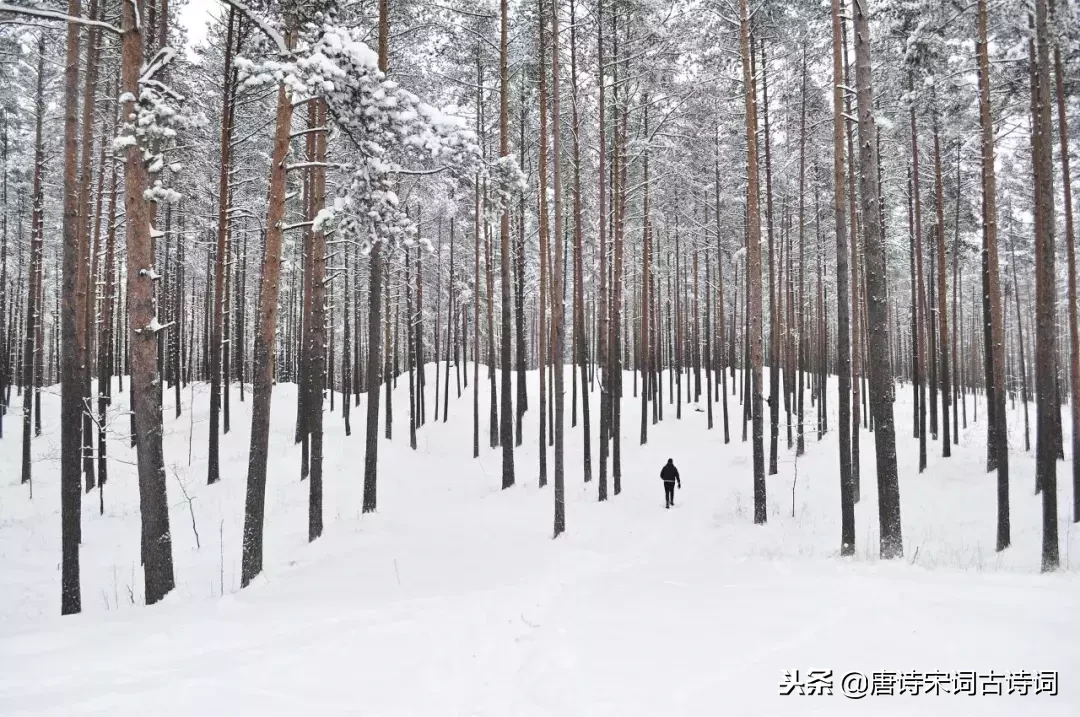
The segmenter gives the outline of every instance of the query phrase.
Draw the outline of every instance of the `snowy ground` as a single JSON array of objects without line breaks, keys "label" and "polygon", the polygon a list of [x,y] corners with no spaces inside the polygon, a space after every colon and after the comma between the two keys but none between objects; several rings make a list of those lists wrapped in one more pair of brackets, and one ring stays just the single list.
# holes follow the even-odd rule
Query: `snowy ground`
[{"label": "snowy ground", "polygon": [[[307,485],[299,481],[299,447],[292,444],[296,387],[280,385],[274,395],[264,577],[240,593],[239,562],[250,404],[232,393],[232,430],[222,442],[222,484],[205,486],[206,390],[201,385],[183,392],[184,416],[174,421],[171,392],[166,392],[166,451],[177,589],[163,604],[146,609],[142,603],[137,486],[119,417],[102,517],[96,494],[83,500],[82,616],[59,618],[58,397],[44,396],[44,435],[35,442],[34,499],[19,482],[19,404],[7,418],[0,450],[0,713],[74,715],[560,715],[1080,715],[1080,529],[1070,522],[1067,464],[1059,464],[1062,573],[1039,575],[1041,503],[1033,494],[1033,455],[1023,453],[1022,415],[1011,415],[1013,547],[995,554],[995,478],[984,472],[985,424],[972,422],[948,461],[930,444],[930,470],[917,474],[917,445],[910,437],[910,390],[900,390],[897,409],[905,561],[878,562],[872,433],[862,432],[862,501],[857,507],[857,557],[840,560],[836,434],[807,438],[807,455],[795,463],[781,428],[780,473],[769,478],[768,526],[753,526],[749,443],[741,443],[741,414],[731,402],[732,444],[723,445],[720,410],[712,433],[705,430],[705,413],[687,407],[678,422],[670,405],[645,446],[638,446],[640,403],[625,390],[623,494],[598,505],[595,482],[582,483],[580,428],[567,433],[567,534],[552,542],[552,488],[537,488],[536,373],[514,489],[499,491],[501,455],[487,448],[487,382],[481,369],[481,460],[471,459],[471,390],[450,402],[451,421],[421,427],[415,453],[408,448],[408,383],[398,382],[393,440],[380,446],[379,513],[361,517],[364,403],[354,411],[354,435],[345,439],[339,412],[326,418],[326,536],[307,544]],[[1058,696],[873,695],[856,701],[841,695],[841,677],[850,671],[1001,674],[1020,672],[1058,671]],[[778,686],[792,670],[833,670],[834,696],[780,696]],[[665,511],[658,469],[673,456],[684,479],[675,510]],[[429,410],[434,408],[434,369],[429,365]]]}]

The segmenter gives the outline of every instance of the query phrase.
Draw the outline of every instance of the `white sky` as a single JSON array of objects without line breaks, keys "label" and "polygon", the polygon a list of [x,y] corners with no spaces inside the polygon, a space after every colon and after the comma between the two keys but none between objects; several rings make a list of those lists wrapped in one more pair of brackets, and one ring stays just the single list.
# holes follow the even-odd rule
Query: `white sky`
[{"label": "white sky", "polygon": [[219,0],[188,0],[187,5],[183,7],[179,14],[179,21],[187,30],[189,42],[189,49],[203,42],[207,34],[207,24],[211,18],[211,12],[215,17],[218,13],[220,8]]}]

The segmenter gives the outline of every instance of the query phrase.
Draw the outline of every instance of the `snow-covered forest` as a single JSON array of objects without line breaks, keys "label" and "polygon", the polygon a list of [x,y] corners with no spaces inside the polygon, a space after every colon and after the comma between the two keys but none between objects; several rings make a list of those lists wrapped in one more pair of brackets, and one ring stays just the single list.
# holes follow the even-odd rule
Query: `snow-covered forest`
[{"label": "snow-covered forest", "polygon": [[[0,10],[0,701],[16,714],[434,714],[474,715],[955,714],[1076,715],[1080,703],[1080,474],[1080,372],[1073,167],[1080,153],[1080,8],[1074,0],[314,0],[7,0]],[[855,670],[868,679],[863,701],[840,681]],[[964,692],[969,670],[980,699],[955,706]]]}]

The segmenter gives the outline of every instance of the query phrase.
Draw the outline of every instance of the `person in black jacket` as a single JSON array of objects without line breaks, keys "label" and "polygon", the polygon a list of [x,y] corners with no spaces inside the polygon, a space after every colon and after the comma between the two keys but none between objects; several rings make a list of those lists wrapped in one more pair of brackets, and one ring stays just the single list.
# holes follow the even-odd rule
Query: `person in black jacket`
[{"label": "person in black jacket", "polygon": [[660,476],[664,484],[665,494],[665,508],[670,508],[674,503],[674,491],[677,484],[681,490],[681,482],[678,470],[673,464],[673,460],[669,458],[666,465],[661,470]]}]

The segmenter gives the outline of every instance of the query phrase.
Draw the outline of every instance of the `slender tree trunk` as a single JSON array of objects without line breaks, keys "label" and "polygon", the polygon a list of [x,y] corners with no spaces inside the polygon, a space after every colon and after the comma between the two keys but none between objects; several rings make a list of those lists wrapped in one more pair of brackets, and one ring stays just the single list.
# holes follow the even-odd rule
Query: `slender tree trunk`
[{"label": "slender tree trunk", "polygon": [[723,365],[725,353],[725,338],[734,344],[734,332],[728,337],[725,333],[725,314],[724,303],[725,299],[723,269],[723,253],[720,241],[721,234],[720,217],[719,156],[714,162],[714,204],[717,239],[717,296],[718,324],[717,328],[719,339],[716,356],[718,364],[717,368],[721,384],[720,392],[722,396],[722,410],[724,430],[724,443],[728,444],[730,440],[727,386],[727,374]]},{"label": "slender tree trunk", "polygon": [[224,276],[228,249],[231,140],[231,100],[232,58],[234,23],[234,10],[230,9],[228,17],[223,79],[223,102],[220,132],[221,165],[219,175],[219,197],[215,273],[214,307],[213,311],[214,319],[210,350],[211,356],[209,439],[207,459],[208,483],[212,484],[220,480],[219,451],[220,430],[219,425],[219,416],[221,408],[223,307]]},{"label": "slender tree trunk", "polygon": [[806,94],[807,72],[806,49],[805,44],[802,50],[802,65],[800,91],[799,179],[799,293],[798,360],[797,417],[796,457],[805,454],[804,416],[804,376],[807,366],[807,348],[809,340],[805,332],[808,324],[805,319],[806,310],[805,295],[805,261],[804,246],[805,224],[805,175],[806,153]]},{"label": "slender tree trunk", "polygon": [[[600,217],[598,223],[598,242],[600,285],[599,291],[598,342],[597,362],[602,367],[601,388],[598,501],[607,500],[608,489],[607,478],[607,465],[610,411],[611,403],[610,399],[611,381],[608,351],[609,326],[607,309],[608,301],[608,276],[606,230],[608,222],[607,183],[607,157],[605,112],[606,108],[605,92],[603,27],[604,23],[603,2],[597,6],[597,40],[598,60],[597,65],[599,100],[598,104],[599,120],[598,128],[599,144],[598,168]],[[543,127],[540,140],[544,141]],[[541,171],[541,182],[544,175]]]},{"label": "slender tree trunk", "polygon": [[[263,254],[258,312],[258,329],[255,334],[252,397],[252,422],[245,506],[241,577],[241,586],[245,587],[262,571],[264,516],[270,413],[274,375],[274,357],[285,211],[286,163],[289,148],[293,106],[290,96],[282,85],[277,93],[276,123],[270,171],[266,238]],[[286,18],[286,43],[291,48],[294,41],[296,17],[289,14]]]},{"label": "slender tree trunk", "polygon": [[[367,370],[366,368],[367,408],[365,440],[364,481],[362,507],[363,513],[374,512],[377,508],[377,482],[379,403],[382,382],[383,352],[389,352],[389,347],[383,345],[383,322],[389,320],[389,311],[384,318],[381,308],[384,278],[389,284],[389,277],[385,269],[390,265],[385,239],[377,239],[373,242],[369,257]],[[378,51],[378,62],[380,71],[386,74],[388,67],[388,0],[379,0]],[[387,419],[387,430],[391,423]]]},{"label": "slender tree trunk", "polygon": [[[98,471],[99,509],[103,513],[103,487],[108,478],[106,422],[105,418],[111,402],[111,378],[114,371],[114,312],[117,282],[116,275],[115,232],[117,191],[118,187],[117,164],[112,162],[111,173],[104,268],[105,275],[101,317],[102,330],[99,340],[99,362],[98,366],[99,398],[98,414],[101,418],[98,428]],[[118,112],[113,112],[112,132],[116,135]],[[178,312],[176,316],[177,322],[174,329],[177,333],[182,322],[182,314]],[[175,385],[179,391],[180,382],[179,367],[177,366]],[[178,257],[182,257],[182,238],[178,250]],[[178,293],[182,294],[182,280],[178,287]],[[177,344],[180,338],[177,334]]]},{"label": "slender tree trunk", "polygon": [[410,448],[415,451],[417,447],[416,438],[416,429],[418,420],[416,395],[417,379],[414,368],[416,362],[415,355],[416,344],[414,334],[416,329],[413,306],[413,292],[410,285],[411,273],[410,249],[406,247],[404,251],[404,269],[405,275],[403,287],[405,295],[406,311],[406,370],[408,374],[409,396],[409,430]]},{"label": "slender tree trunk", "polygon": [[626,149],[627,145],[627,112],[619,103],[619,83],[617,69],[620,59],[618,47],[617,13],[612,12],[613,56],[616,64],[613,70],[613,135],[616,135],[613,152],[614,258],[611,304],[611,343],[609,347],[611,354],[613,383],[611,428],[612,434],[612,473],[613,493],[618,496],[621,492],[621,402],[623,395],[623,308],[625,218],[627,175]]},{"label": "slender tree trunk", "polygon": [[[43,193],[44,165],[43,123],[46,109],[43,91],[46,44],[46,35],[43,31],[39,36],[35,102],[35,141],[33,183],[31,197],[32,210],[31,227],[30,258],[25,303],[24,346],[22,366],[23,418],[21,465],[21,483],[29,485],[32,497],[31,433],[34,375],[37,352],[44,348],[37,345],[37,331],[38,317],[44,309],[38,306],[42,281],[44,197]],[[76,477],[76,496],[78,489],[78,478]]]},{"label": "slender tree trunk", "polygon": [[[522,418],[527,409],[528,395],[526,380],[527,362],[526,355],[524,294],[525,272],[525,193],[521,191],[519,195],[518,234],[515,249],[515,268],[516,272],[515,295],[515,333],[516,337],[515,350],[515,361],[517,369],[517,396],[515,438],[515,446],[521,446],[523,441]],[[524,168],[526,144],[525,135],[526,125],[524,84],[526,80],[522,72],[522,81],[519,150],[519,166]]]},{"label": "slender tree trunk", "polygon": [[832,0],[833,53],[834,164],[834,184],[835,198],[834,215],[837,252],[837,360],[839,387],[839,434],[842,529],[841,555],[853,555],[855,551],[854,502],[854,486],[851,467],[851,350],[849,332],[849,278],[845,188],[844,183],[844,147],[845,127],[842,80],[843,76],[840,0]]},{"label": "slender tree trunk", "polygon": [[[80,488],[82,385],[78,350],[62,351],[60,363],[61,393],[61,524],[62,561],[61,574],[61,615],[81,612],[81,599],[79,569],[79,545],[81,541]],[[64,134],[63,247],[62,283],[63,303],[60,315],[63,346],[77,348],[79,315],[77,309],[77,296],[80,256],[78,250],[78,203],[76,178],[78,155],[78,84],[80,29],[77,23],[68,23],[66,41]],[[81,0],[68,0],[68,16],[81,16]],[[140,35],[135,31],[125,42],[135,42]],[[128,5],[124,9],[125,19],[131,11]],[[30,389],[27,385],[24,389],[24,402]]]},{"label": "slender tree trunk", "polygon": [[[501,292],[501,422],[499,433],[502,450],[502,488],[506,489],[514,485],[514,419],[512,402],[511,321],[511,293],[510,216],[508,207],[503,205],[500,220]],[[499,116],[500,158],[509,157],[509,85],[507,47],[508,25],[508,0],[500,0],[500,112]]]},{"label": "slender tree trunk", "polygon": [[[309,522],[308,538],[310,542],[321,536],[323,527],[323,398],[326,369],[325,333],[326,279],[326,246],[324,233],[317,228],[312,231],[312,240],[309,258],[312,264],[311,298],[312,312],[305,348],[309,353],[309,394],[306,407],[308,413],[306,423],[310,439]],[[326,151],[326,132],[317,131],[313,133],[315,145],[315,161],[318,165],[313,169],[311,218],[317,217],[325,205],[325,171]],[[328,112],[323,101],[309,103],[309,110],[316,128],[326,125]]]},{"label": "slender tree trunk", "polygon": [[[647,143],[644,149],[644,179],[642,269],[641,282],[641,307],[639,337],[639,361],[642,374],[643,389],[641,393],[640,445],[646,444],[648,439],[648,392],[645,387],[647,381],[649,358],[649,333],[648,329],[649,301],[648,285],[650,266],[649,267],[651,232],[649,210],[649,149]],[[648,92],[643,95],[644,115],[644,133],[648,142]]]},{"label": "slender tree trunk", "polygon": [[[764,128],[764,147],[766,182],[766,217],[769,252],[769,299],[770,321],[769,363],[770,373],[770,393],[768,401],[770,409],[770,442],[768,475],[774,475],[778,472],[777,461],[779,413],[779,319],[776,274],[776,247],[774,239],[770,132],[766,50],[764,39],[760,41],[761,53],[761,67]],[[751,51],[754,42],[751,38]]]},{"label": "slender tree trunk", "polygon": [[1051,39],[1049,34],[1047,0],[1035,0],[1035,17],[1036,67],[1033,106],[1033,163],[1035,191],[1036,363],[1036,400],[1037,424],[1036,447],[1036,475],[1043,499],[1043,527],[1042,568],[1044,572],[1056,570],[1060,565],[1058,537],[1056,467],[1060,414],[1057,390],[1055,235],[1055,218],[1052,161],[1052,115],[1049,73]]},{"label": "slender tree trunk", "polygon": [[[343,309],[342,314],[343,334],[341,368],[342,384],[342,414],[346,438],[351,435],[351,397],[354,391],[354,382],[359,381],[359,377],[355,375],[351,332],[350,310],[353,305],[353,286],[349,268],[349,250],[346,246],[342,251],[343,267]],[[359,335],[356,340],[359,344]],[[359,301],[357,295],[355,301]]]},{"label": "slender tree trunk", "polygon": [[[1016,351],[1014,355],[1014,368],[1019,365],[1019,388],[1024,414],[1024,436],[1025,452],[1030,452],[1030,429],[1028,409],[1029,396],[1023,316],[1021,308],[1020,291],[1016,267],[1017,263],[1014,240],[1010,220],[1009,244],[1013,291],[1015,303],[1017,326],[1017,338]],[[1006,387],[1002,392],[1002,401],[1008,392]],[[1015,408],[1015,391],[1013,391],[1013,405]],[[1036,493],[1040,492],[1039,487],[1036,483]]]},{"label": "slender tree trunk", "polygon": [[[1065,220],[1065,238],[1067,249],[1068,275],[1068,309],[1070,356],[1070,409],[1072,429],[1073,522],[1080,523],[1080,333],[1078,329],[1074,218],[1073,213],[1069,147],[1068,123],[1064,82],[1064,67],[1061,57],[1060,40],[1055,39],[1054,52],[1055,82],[1059,127],[1063,188],[1063,205]],[[1054,7],[1052,1],[1049,9],[1053,13]]]},{"label": "slender tree trunk", "polygon": [[544,0],[539,0],[538,16],[539,26],[539,114],[540,130],[538,163],[539,167],[539,283],[538,362],[539,384],[539,486],[544,487],[547,483],[547,404],[548,398],[546,378],[548,363],[548,333],[547,314],[548,282],[547,271],[548,253],[547,162],[547,70],[546,53],[547,49],[546,32],[547,16]]},{"label": "slender tree trunk", "polygon": [[[77,348],[83,380],[82,407],[82,470],[85,482],[85,491],[90,492],[95,485],[94,440],[91,395],[92,364],[91,355],[91,331],[94,312],[91,267],[92,262],[90,236],[91,226],[90,196],[92,188],[92,161],[94,146],[93,128],[97,89],[99,29],[91,27],[87,33],[86,67],[84,75],[84,89],[81,166],[79,180],[78,212],[79,216],[78,237],[80,257],[78,268],[77,287],[79,319]],[[88,14],[91,19],[98,18],[98,0],[90,0]]]},{"label": "slender tree trunk", "polygon": [[944,202],[940,152],[940,141],[935,118],[934,139],[934,150],[937,226],[938,305],[940,360],[942,448],[943,457],[951,457],[951,440],[949,420],[949,404],[952,395],[950,386],[949,365],[949,346],[948,339],[946,266],[944,216]]},{"label": "slender tree trunk", "polygon": [[[932,322],[928,320],[923,271],[924,266],[921,209],[921,197],[919,175],[919,160],[915,108],[913,103],[910,110],[912,157],[912,188],[910,200],[913,206],[913,218],[917,287],[917,302],[919,319],[917,323],[919,349],[920,379],[919,412],[919,469],[920,473],[926,469],[926,450],[927,428],[926,422],[927,404],[925,375],[929,360],[933,360],[932,351],[927,349],[927,329],[932,327]],[[929,380],[933,385],[933,377]]]},{"label": "slender tree trunk", "polygon": [[880,548],[881,557],[887,559],[902,557],[903,552],[892,396],[895,384],[889,361],[890,344],[887,299],[887,261],[879,207],[880,193],[873,93],[871,81],[870,34],[869,23],[864,4],[857,0],[853,3],[854,15],[856,76],[859,120],[860,184],[863,235],[866,258],[865,278],[867,286],[869,330],[870,408],[875,428],[874,432],[877,475]]},{"label": "slender tree trunk", "polygon": [[749,305],[750,325],[748,335],[750,347],[752,382],[752,404],[754,496],[754,524],[763,524],[767,521],[765,472],[763,442],[762,397],[761,279],[760,216],[758,205],[757,112],[751,61],[750,14],[747,0],[740,0],[740,39],[746,114],[746,130],[748,154],[747,221],[748,226],[747,281],[749,288]]},{"label": "slender tree trunk", "polygon": [[[554,268],[555,290],[552,308],[553,336],[553,353],[555,366],[554,383],[555,416],[554,477],[554,494],[555,508],[553,537],[558,537],[565,529],[564,428],[564,339],[565,333],[564,310],[565,283],[564,252],[556,250]],[[558,0],[552,0],[552,138],[554,205],[554,233],[557,238],[564,238],[563,221],[560,138],[559,28]],[[507,0],[502,0],[504,11],[503,35],[505,48],[505,9]],[[503,71],[505,77],[505,53]]]},{"label": "slender tree trunk", "polygon": [[[851,480],[854,503],[859,502],[861,495],[860,470],[860,357],[859,346],[861,337],[860,318],[860,300],[861,288],[858,269],[860,261],[859,248],[859,225],[856,210],[856,198],[855,177],[858,161],[854,151],[851,124],[845,120],[844,126],[847,148],[848,207],[849,211],[850,305],[850,351],[852,396],[851,411]],[[845,86],[851,86],[846,22],[841,22],[842,58]],[[851,92],[844,92],[845,115],[851,116]],[[842,0],[840,9],[843,16],[847,9]]]},{"label": "slender tree trunk", "polygon": [[[958,317],[962,311],[961,306],[959,285],[960,279],[959,266],[960,244],[960,227],[961,223],[960,214],[961,193],[960,170],[960,146],[958,142],[957,148],[956,167],[957,173],[953,251],[953,280],[952,303],[953,307],[952,326],[951,356],[953,375],[951,400],[953,423],[952,429],[953,443],[958,445],[959,439],[959,404],[963,389],[962,376],[962,370],[958,362],[958,355],[959,349],[958,342],[960,337]],[[966,415],[963,425],[966,429]]]},{"label": "slender tree trunk", "polygon": [[[585,320],[585,302],[583,268],[581,193],[580,127],[578,109],[578,98],[575,0],[570,1],[571,76],[572,102],[571,120],[572,124],[574,176],[573,190],[574,238],[574,331],[576,338],[576,353],[575,360],[578,365],[582,389],[581,394],[583,443],[583,472],[584,482],[590,482],[592,478],[590,402],[588,384],[588,355]],[[524,383],[519,381],[519,394],[524,395]],[[524,239],[522,235],[521,245],[523,254]],[[522,359],[520,371],[524,369]],[[522,308],[519,301],[519,313]]]},{"label": "slender tree trunk", "polygon": [[[454,360],[455,364],[458,364],[458,356],[456,346],[456,338],[454,329],[456,322],[454,309],[455,305],[454,300],[456,293],[454,266],[455,252],[455,218],[450,216],[450,261],[448,283],[447,338],[446,347],[446,379],[444,383],[443,418],[445,424],[448,419],[449,384],[451,353],[451,346],[453,342]],[[458,395],[460,398],[460,379]]]},{"label": "slender tree trunk", "polygon": [[[131,393],[134,412],[142,526],[142,551],[147,605],[156,603],[174,588],[174,580],[162,437],[161,399],[157,361],[158,346],[156,301],[154,295],[154,259],[151,238],[150,206],[144,195],[149,183],[142,147],[136,143],[128,146],[125,159],[127,250],[128,257],[127,288],[131,333]],[[143,38],[131,2],[123,7],[122,88],[126,97],[139,97]],[[124,103],[124,116],[129,117],[136,111],[131,100]]]},{"label": "slender tree trunk", "polygon": [[991,106],[990,70],[988,40],[987,0],[978,0],[978,39],[977,46],[979,73],[981,146],[983,193],[983,233],[986,250],[984,254],[984,274],[987,288],[985,305],[989,306],[991,337],[987,361],[991,365],[993,382],[998,388],[987,385],[989,435],[988,454],[993,455],[997,473],[997,550],[1002,551],[1010,545],[1009,468],[1004,387],[1005,381],[1003,320],[999,278],[998,274],[994,134]]}]

